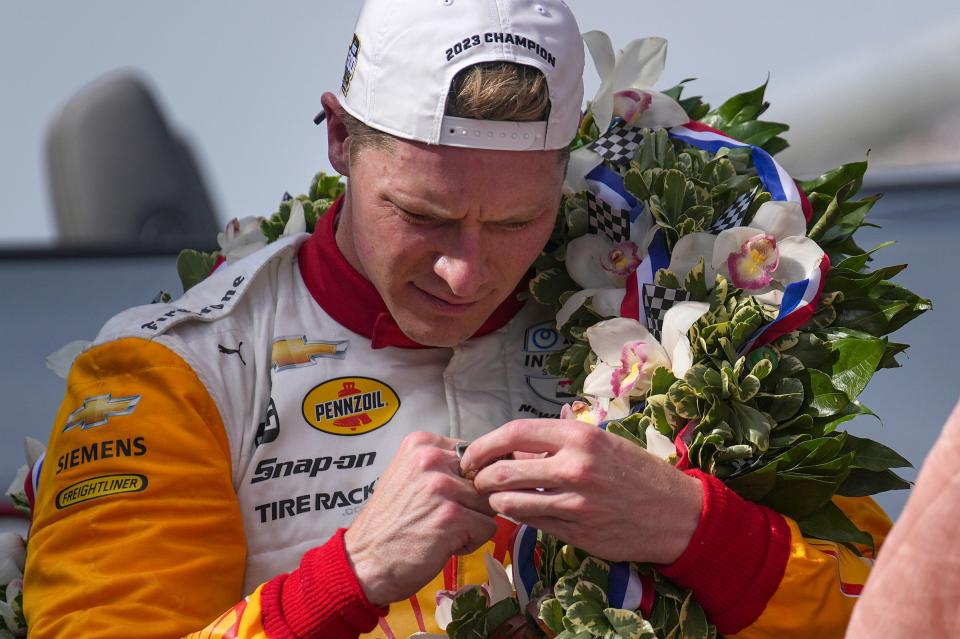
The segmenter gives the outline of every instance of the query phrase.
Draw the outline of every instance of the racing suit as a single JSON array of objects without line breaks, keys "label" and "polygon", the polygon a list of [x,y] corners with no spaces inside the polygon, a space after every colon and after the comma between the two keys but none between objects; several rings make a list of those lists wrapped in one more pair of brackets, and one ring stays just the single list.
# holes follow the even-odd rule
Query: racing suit
[{"label": "racing suit", "polygon": [[[420,430],[469,441],[517,417],[556,417],[567,396],[562,383],[544,373],[544,357],[564,346],[547,309],[510,297],[472,338],[453,348],[425,348],[404,337],[375,290],[341,255],[333,238],[340,201],[318,222],[315,234],[286,238],[219,270],[174,302],[133,308],[108,321],[93,345],[74,362],[39,477],[25,575],[25,610],[31,633],[39,637],[172,637],[194,632],[203,637],[405,637],[417,631],[439,632],[434,617],[436,591],[486,581],[485,552],[507,563],[513,524],[501,518],[495,537],[471,556],[452,558],[444,570],[415,596],[381,610],[367,601],[345,554],[342,533],[363,506],[405,435]],[[766,508],[745,502],[715,479],[703,476],[704,505],[697,531],[682,557],[661,572],[693,591],[723,635],[741,637],[840,637],[871,563],[841,545],[803,538],[795,523]],[[871,499],[836,499],[839,506],[880,543],[890,523]]]}]

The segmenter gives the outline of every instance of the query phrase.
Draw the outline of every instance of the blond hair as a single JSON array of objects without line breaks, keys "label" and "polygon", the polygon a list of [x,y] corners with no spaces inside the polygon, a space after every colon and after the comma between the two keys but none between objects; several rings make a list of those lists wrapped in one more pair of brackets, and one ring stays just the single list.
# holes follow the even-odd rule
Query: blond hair
[{"label": "blond hair", "polygon": [[[486,62],[469,66],[459,72],[451,83],[444,112],[449,116],[486,120],[525,122],[546,120],[550,111],[550,101],[546,79],[537,68],[510,62]],[[350,161],[355,162],[364,148],[393,150],[394,136],[372,128],[344,111],[342,116],[351,139],[350,148]],[[565,148],[561,154],[564,163],[569,155]]]}]

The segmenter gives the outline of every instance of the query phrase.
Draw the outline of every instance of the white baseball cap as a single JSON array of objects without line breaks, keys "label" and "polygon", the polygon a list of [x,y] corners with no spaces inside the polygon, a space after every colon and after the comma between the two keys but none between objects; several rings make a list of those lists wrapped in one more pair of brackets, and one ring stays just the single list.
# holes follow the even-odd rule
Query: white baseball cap
[{"label": "white baseball cap", "polygon": [[[365,0],[349,48],[340,94],[340,103],[348,113],[375,129],[406,139],[428,143],[496,150],[543,150],[564,148],[572,141],[578,127],[583,94],[584,51],[579,28],[571,11],[561,0]],[[444,114],[449,88],[457,72],[470,65],[493,61],[505,61],[535,67],[544,74],[552,106],[546,122],[504,122],[451,117]]]}]

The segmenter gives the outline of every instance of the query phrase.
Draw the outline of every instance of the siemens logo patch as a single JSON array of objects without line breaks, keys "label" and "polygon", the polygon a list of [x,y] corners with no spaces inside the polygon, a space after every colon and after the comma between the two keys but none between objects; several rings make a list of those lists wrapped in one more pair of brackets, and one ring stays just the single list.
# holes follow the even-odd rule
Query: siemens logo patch
[{"label": "siemens logo patch", "polygon": [[357,454],[347,454],[336,458],[329,456],[284,461],[280,461],[276,458],[264,459],[258,463],[251,484],[293,475],[307,475],[312,478],[332,468],[339,469],[350,469],[370,466],[375,460],[376,452]]}]

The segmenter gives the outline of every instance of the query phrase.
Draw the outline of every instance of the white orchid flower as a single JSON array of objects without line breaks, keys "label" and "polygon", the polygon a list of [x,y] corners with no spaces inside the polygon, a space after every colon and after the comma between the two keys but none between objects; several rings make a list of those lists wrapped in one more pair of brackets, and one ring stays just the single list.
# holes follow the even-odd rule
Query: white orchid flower
[{"label": "white orchid flower", "polygon": [[75,359],[87,348],[93,343],[88,340],[75,340],[68,343],[53,353],[47,356],[46,361],[46,366],[58,376],[62,379],[67,379],[69,371]]},{"label": "white orchid flower", "polygon": [[601,85],[591,103],[590,109],[600,132],[606,131],[614,115],[621,117],[632,126],[648,128],[667,128],[686,123],[690,119],[684,110],[674,99],[653,89],[663,73],[667,51],[667,41],[662,38],[652,37],[634,40],[629,43],[615,55],[610,37],[602,31],[591,31],[583,34],[583,38],[591,54],[601,80]]},{"label": "white orchid flower", "polygon": [[290,215],[282,233],[281,237],[303,233],[307,230],[304,207],[302,201],[294,199],[291,204]]},{"label": "white orchid flower", "polygon": [[260,225],[263,220],[262,217],[251,216],[240,219],[234,218],[226,225],[224,232],[218,233],[217,241],[226,262],[232,263],[254,252],[267,244],[267,239],[261,231]]},{"label": "white orchid flower", "polygon": [[586,334],[592,350],[597,354],[599,361],[584,382],[584,394],[598,398],[644,398],[650,387],[653,373],[660,366],[671,369],[677,377],[682,377],[692,364],[692,351],[686,334],[689,329],[709,308],[708,304],[696,302],[681,302],[670,308],[664,316],[661,345],[648,330],[635,320],[624,318],[617,318],[601,322],[587,329]]},{"label": "white orchid flower", "polygon": [[[601,31],[589,31],[582,36],[590,52],[601,80],[601,85],[590,103],[590,111],[600,132],[606,132],[615,116],[623,118],[629,126],[645,128],[668,128],[688,123],[689,117],[681,106],[672,98],[653,89],[663,72],[667,50],[667,40],[655,37],[633,40],[616,54],[609,36]],[[602,158],[587,147],[581,147],[571,154],[564,187],[576,193],[588,187],[583,177],[601,162]]]},{"label": "white orchid flower", "polygon": [[0,534],[0,584],[4,584],[14,579],[22,577],[25,564],[26,552],[25,542],[21,535],[15,532],[4,532]]},{"label": "white orchid flower", "polygon": [[720,273],[735,286],[770,303],[779,303],[779,292],[788,284],[807,278],[824,257],[824,252],[815,241],[806,237],[806,221],[799,202],[769,201],[760,206],[749,226],[734,227],[723,231],[716,236],[706,233],[687,234],[675,245],[669,269],[682,278],[701,256],[711,256],[706,269],[708,283],[712,281],[714,273]]},{"label": "white orchid flower", "polygon": [[649,425],[645,431],[646,443],[646,450],[650,453],[659,458],[672,463],[677,456],[675,443],[668,437],[664,435],[652,425]]},{"label": "white orchid flower", "polygon": [[[491,606],[513,595],[513,587],[506,569],[502,564],[491,556],[488,551],[485,555],[485,564],[489,581],[479,587],[487,600],[487,604]],[[437,592],[436,599],[435,619],[440,629],[445,630],[447,626],[452,620],[452,607],[454,600],[466,590],[474,586],[466,586],[456,591],[442,590]],[[435,635],[414,635],[418,637],[432,637]]]},{"label": "white orchid flower", "polygon": [[4,600],[0,600],[0,618],[3,622],[0,626],[0,631],[4,630],[1,626],[5,625],[6,627],[13,636],[26,636],[26,626],[19,620],[23,618],[22,599],[21,595],[23,584],[22,579],[18,578],[6,584]]},{"label": "white orchid flower", "polygon": [[557,327],[562,328],[576,311],[590,300],[594,310],[603,317],[618,317],[625,294],[626,278],[635,271],[647,254],[647,249],[656,229],[651,215],[643,214],[639,221],[632,223],[631,235],[643,239],[639,245],[632,240],[615,244],[604,234],[588,234],[575,239],[568,243],[564,258],[567,270],[571,277],[584,290],[578,291],[568,298],[557,313]]}]

